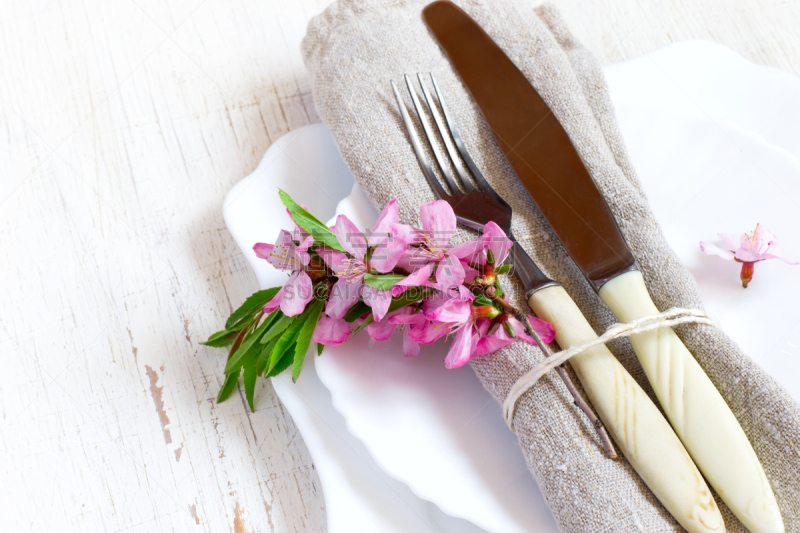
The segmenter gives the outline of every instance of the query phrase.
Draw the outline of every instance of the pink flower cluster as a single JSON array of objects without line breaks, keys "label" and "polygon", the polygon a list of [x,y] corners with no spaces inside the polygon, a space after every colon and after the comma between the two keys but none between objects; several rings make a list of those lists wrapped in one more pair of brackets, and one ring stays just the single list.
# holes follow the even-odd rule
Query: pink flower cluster
[{"label": "pink flower cluster", "polygon": [[[356,328],[364,328],[374,340],[388,340],[395,331],[402,330],[404,356],[419,354],[419,344],[430,344],[443,337],[452,341],[445,359],[446,368],[458,368],[476,357],[493,352],[519,339],[533,343],[518,320],[508,313],[504,295],[497,275],[513,244],[498,225],[489,222],[479,238],[456,245],[449,244],[457,223],[452,207],[445,201],[430,202],[420,207],[420,228],[400,223],[397,201],[391,200],[381,214],[373,230],[367,237],[345,215],[340,215],[331,229],[342,250],[319,243],[297,223],[293,233],[282,231],[275,245],[259,243],[254,246],[255,253],[279,269],[291,272],[289,280],[264,308],[266,314],[279,308],[287,317],[301,314],[311,300],[323,293],[326,303],[313,334],[313,341],[326,345],[342,344]],[[554,338],[553,328],[546,322],[531,316],[530,321],[545,343]],[[356,304],[365,311],[360,317],[348,316]]]}]

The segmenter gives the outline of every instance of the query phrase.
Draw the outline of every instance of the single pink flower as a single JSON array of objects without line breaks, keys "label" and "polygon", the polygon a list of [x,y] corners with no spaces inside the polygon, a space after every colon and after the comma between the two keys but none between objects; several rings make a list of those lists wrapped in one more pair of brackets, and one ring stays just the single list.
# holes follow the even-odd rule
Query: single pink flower
[{"label": "single pink flower", "polygon": [[411,339],[417,342],[429,343],[443,336],[455,333],[455,337],[445,358],[445,367],[449,369],[461,367],[471,359],[479,337],[476,327],[476,318],[473,313],[472,303],[474,296],[468,291],[459,291],[457,296],[451,296],[447,294],[439,301],[434,298],[430,305],[431,309],[426,314],[426,321],[410,331]]},{"label": "single pink flower", "polygon": [[[518,338],[533,344],[534,340],[526,334],[523,324],[515,318],[507,315],[502,315],[498,309],[487,305],[477,306],[473,304],[474,296],[461,285],[458,295],[439,293],[425,300],[423,306],[426,320],[414,326],[409,333],[411,340],[421,343],[428,344],[444,336],[455,333],[455,338],[445,359],[445,367],[450,368],[459,368],[474,358],[493,352],[514,342]],[[533,316],[529,316],[532,325],[545,343],[552,342],[555,334],[554,328],[548,323]],[[488,332],[494,320],[508,322],[514,333],[513,338],[500,323],[496,325],[493,332]]]},{"label": "single pink flower", "polygon": [[450,249],[449,253],[467,263],[485,265],[488,256],[487,250],[492,252],[496,265],[500,265],[507,257],[513,243],[506,235],[502,229],[494,222],[489,222],[484,227],[482,235],[474,240],[465,242],[455,246]]},{"label": "single pink flower", "polygon": [[289,232],[285,230],[281,230],[278,239],[274,245],[263,243],[257,243],[252,247],[258,257],[264,259],[278,269],[291,271],[300,270],[309,263],[310,257],[308,250],[313,243],[313,237],[308,235],[302,239],[299,246],[295,244],[295,240]]},{"label": "single pink flower", "polygon": [[417,231],[415,242],[418,246],[413,250],[413,257],[421,260],[426,263],[442,261],[446,256],[449,247],[449,242],[456,229],[457,219],[451,206],[445,200],[437,200],[420,206],[420,223],[422,228]]},{"label": "single pink flower", "polygon": [[388,315],[385,320],[369,324],[366,329],[371,338],[377,341],[384,341],[389,339],[393,335],[395,331],[403,330],[403,352],[405,357],[411,357],[419,354],[419,344],[411,337],[410,332],[413,326],[420,324],[426,321],[425,313],[421,312],[417,312],[415,308],[411,306],[406,306]]},{"label": "single pink flower", "polygon": [[[363,279],[370,269],[383,273],[392,271],[403,255],[408,245],[414,238],[410,227],[399,222],[399,211],[394,198],[387,205],[381,213],[374,229],[367,239],[345,215],[339,215],[333,230],[339,242],[348,254],[324,247],[317,250],[323,259],[338,278],[329,297],[325,312],[330,317],[342,318],[349,308],[362,296],[366,304],[373,308],[375,319],[379,321],[385,314],[391,301],[392,294],[391,290],[381,291],[365,285]],[[372,252],[367,256],[368,249]]]},{"label": "single pink flower", "polygon": [[295,316],[301,314],[308,303],[314,296],[313,287],[311,279],[306,272],[301,269],[292,273],[287,282],[264,307],[264,313],[270,313],[279,307],[286,316]]},{"label": "single pink flower", "polygon": [[283,313],[290,317],[301,314],[308,302],[313,298],[313,284],[305,269],[311,259],[308,250],[313,243],[313,237],[307,234],[303,236],[298,227],[295,231],[297,238],[303,237],[299,245],[295,244],[295,240],[289,232],[281,230],[278,239],[274,245],[263,243],[256,243],[253,248],[257,256],[267,261],[277,269],[292,271],[288,281],[264,308],[264,313],[269,313],[280,307]]},{"label": "single pink flower", "polygon": [[425,344],[430,344],[454,331],[468,319],[470,312],[470,303],[474,298],[471,292],[462,286],[455,291],[451,291],[447,293],[439,292],[425,299],[420,314],[426,318],[420,321],[415,321],[414,325],[410,328],[409,335],[414,342]]},{"label": "single pink flower", "polygon": [[394,198],[386,206],[380,215],[375,226],[369,235],[368,244],[373,250],[368,264],[376,270],[383,273],[391,271],[396,265],[405,252],[407,247],[415,238],[413,227],[399,223],[399,209]]},{"label": "single pink flower", "polygon": [[445,358],[444,363],[446,368],[451,369],[460,367],[470,361],[479,338],[475,318],[468,314],[464,320],[455,322],[445,322],[428,318],[409,329],[409,339],[415,343],[429,344],[445,336],[456,334]]},{"label": "single pink flower", "polygon": [[746,233],[740,236],[732,234],[717,234],[731,249],[727,250],[710,243],[701,241],[700,246],[703,252],[710,255],[716,255],[725,259],[742,263],[740,278],[745,289],[752,279],[755,263],[767,259],[779,259],[791,265],[799,264],[782,257],[779,253],[779,247],[776,237],[758,223],[753,233]]},{"label": "single pink flower", "polygon": [[[436,282],[432,286],[443,291],[463,283],[465,271],[459,260],[459,255],[451,253],[465,247],[474,247],[474,245],[466,243],[451,248],[449,242],[456,229],[457,220],[452,208],[446,201],[438,200],[422,205],[420,209],[420,223],[422,228],[416,230],[416,238],[413,245],[399,261],[399,265],[410,272],[414,272],[424,266],[431,265],[436,265]],[[461,255],[466,255],[467,251],[462,251]]]},{"label": "single pink flower", "polygon": [[[495,268],[500,266],[507,258],[513,243],[496,223],[490,222],[484,226],[484,232],[478,239],[461,244],[451,249],[450,254],[457,257],[461,260],[465,270],[465,279],[472,281],[479,277],[483,277],[483,282],[490,285],[494,283],[495,277]],[[486,264],[491,251],[494,262],[491,267]],[[483,274],[469,265],[482,266]]]},{"label": "single pink flower", "polygon": [[[476,356],[488,354],[513,343],[516,338],[522,339],[531,344],[536,342],[526,334],[523,324],[515,318],[508,316],[507,321],[511,326],[514,333],[515,337],[511,337],[503,326],[499,327],[492,333],[488,335],[488,331],[491,326],[491,321],[488,320],[480,321],[478,328],[481,337],[478,341],[476,348]],[[555,331],[552,325],[545,321],[530,315],[528,317],[534,329],[544,343],[552,342],[555,336]]]}]

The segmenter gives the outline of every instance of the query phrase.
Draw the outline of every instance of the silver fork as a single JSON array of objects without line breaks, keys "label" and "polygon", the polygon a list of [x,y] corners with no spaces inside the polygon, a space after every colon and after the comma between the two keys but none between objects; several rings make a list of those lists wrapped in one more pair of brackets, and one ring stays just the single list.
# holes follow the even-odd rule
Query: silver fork
[{"label": "silver fork", "polygon": [[[433,131],[425,118],[421,102],[409,76],[404,77],[417,115],[437,164],[449,188],[449,194],[442,186],[428,161],[420,140],[403,99],[395,83],[391,82],[405,126],[418,161],[428,182],[437,198],[447,201],[452,207],[460,224],[481,232],[486,223],[494,221],[514,243],[510,256],[514,269],[520,277],[525,291],[526,301],[537,291],[560,284],[546,276],[515,239],[511,230],[512,208],[491,187],[475,164],[458,133],[435,78],[431,72],[430,76],[444,119],[444,123],[421,74],[417,75],[430,114],[433,118],[439,136],[458,175],[458,181],[451,171],[439,148]],[[575,404],[587,417],[597,431],[607,455],[613,458],[617,457],[613,444],[603,424],[580,394],[566,371],[564,365],[559,365],[555,370],[573,398]],[[519,317],[530,334],[547,358],[554,353],[541,339],[531,325],[526,313],[522,313]],[[459,164],[459,154],[467,168]],[[478,187],[473,186],[470,176]]]},{"label": "silver fork", "polygon": [[[391,82],[408,135],[424,175],[437,198],[447,201],[453,209],[460,224],[477,231],[482,231],[485,224],[493,220],[514,243],[510,256],[514,269],[521,279],[527,299],[530,294],[540,289],[558,284],[543,273],[513,236],[511,228],[512,208],[494,190],[477,167],[468,152],[455,126],[435,77],[430,75],[444,122],[430,92],[421,75],[417,75],[430,114],[433,118],[437,131],[458,177],[454,176],[437,143],[434,132],[425,118],[422,104],[409,76],[404,76],[415,110],[437,164],[450,191],[445,190],[428,161],[420,140],[402,97],[395,83]],[[460,164],[459,155],[467,167]]]}]

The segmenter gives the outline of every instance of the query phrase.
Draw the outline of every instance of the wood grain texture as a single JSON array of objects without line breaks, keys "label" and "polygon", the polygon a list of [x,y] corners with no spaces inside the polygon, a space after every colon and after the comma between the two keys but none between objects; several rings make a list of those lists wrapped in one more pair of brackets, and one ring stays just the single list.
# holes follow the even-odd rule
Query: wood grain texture
[{"label": "wood grain texture", "polygon": [[[293,423],[268,384],[257,389],[257,413],[249,414],[242,392],[220,406],[214,403],[224,363],[223,352],[198,345],[257,284],[224,225],[220,206],[227,189],[254,169],[268,146],[288,130],[317,121],[298,47],[308,20],[323,9],[328,0],[7,0],[0,20],[0,244],[0,302],[0,390],[2,470],[0,509],[6,531],[253,531],[306,532],[325,531],[324,502],[311,459]],[[631,58],[680,39],[712,39],[733,48],[750,60],[796,72],[800,69],[799,4],[790,0],[556,0],[573,30],[606,64]]]}]

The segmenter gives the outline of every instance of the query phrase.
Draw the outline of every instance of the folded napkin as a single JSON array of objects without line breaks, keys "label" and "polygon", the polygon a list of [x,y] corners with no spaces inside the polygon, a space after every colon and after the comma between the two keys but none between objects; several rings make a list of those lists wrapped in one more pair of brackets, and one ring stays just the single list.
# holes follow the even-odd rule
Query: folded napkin
[{"label": "folded napkin", "polygon": [[[514,209],[513,232],[546,273],[563,284],[598,333],[616,321],[566,253],[518,180],[461,82],[420,17],[426,0],[340,0],[310,22],[303,44],[304,61],[312,74],[314,103],[342,153],[342,157],[374,205],[380,210],[392,197],[399,201],[403,222],[416,223],[419,206],[435,199],[421,172],[406,135],[389,82],[402,80],[403,73],[434,72],[468,149],[490,183]],[[534,10],[507,0],[466,0],[458,2],[496,41],[535,86],[569,134],[605,196],[639,264],[654,301],[661,311],[674,306],[703,309],[695,282],[667,244],[653,216],[624,147],[598,60],[575,40],[554,8],[546,5]],[[607,460],[591,425],[572,404],[571,397],[557,377],[548,374],[519,400],[514,423],[521,450],[562,531],[681,531],[681,527],[658,502],[626,460]],[[799,531],[800,525],[800,408],[776,382],[747,357],[724,333],[707,325],[683,325],[675,330],[719,389],[749,437],[774,488],[787,531]],[[543,357],[537,348],[521,343],[516,344],[469,363],[485,387],[501,403],[514,382]],[[615,341],[608,346],[655,401],[650,387],[627,340]],[[527,309],[518,280],[512,277],[503,284],[515,305]],[[720,499],[716,499],[729,531],[746,531]],[[466,238],[466,230],[459,230],[453,241]]]}]

